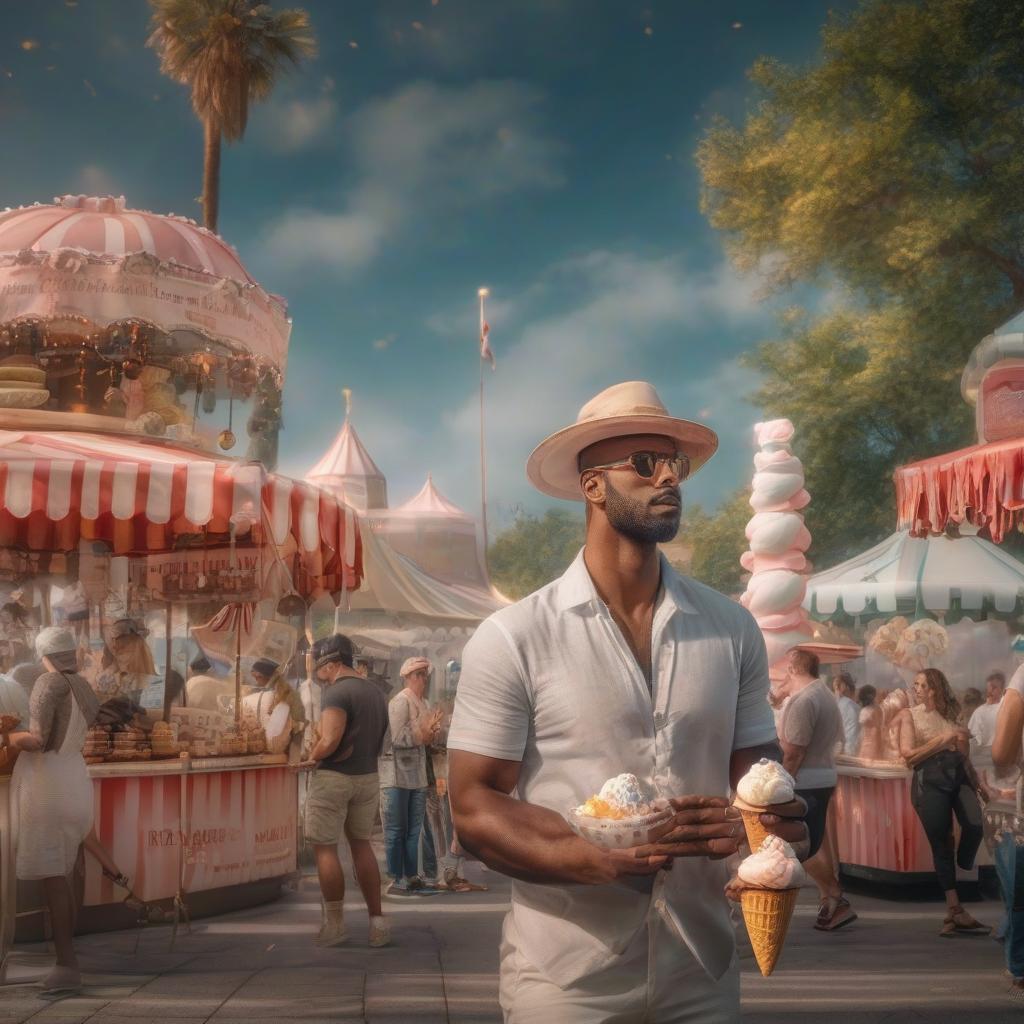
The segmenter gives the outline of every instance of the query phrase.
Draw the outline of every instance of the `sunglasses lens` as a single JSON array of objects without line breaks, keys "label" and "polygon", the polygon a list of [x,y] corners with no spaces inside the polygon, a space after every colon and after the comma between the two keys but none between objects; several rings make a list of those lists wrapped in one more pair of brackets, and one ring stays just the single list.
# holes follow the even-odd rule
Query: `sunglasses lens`
[{"label": "sunglasses lens", "polygon": [[630,460],[635,472],[642,478],[648,479],[653,477],[656,469],[657,461],[656,457],[653,453],[643,452],[633,454]]}]

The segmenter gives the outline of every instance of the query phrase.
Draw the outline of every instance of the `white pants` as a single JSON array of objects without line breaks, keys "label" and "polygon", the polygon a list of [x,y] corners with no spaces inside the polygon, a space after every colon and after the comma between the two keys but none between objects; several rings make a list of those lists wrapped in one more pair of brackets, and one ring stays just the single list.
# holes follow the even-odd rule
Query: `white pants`
[{"label": "white pants", "polygon": [[[649,924],[621,962],[585,978],[568,989],[562,989],[531,964],[516,949],[506,932],[502,939],[499,999],[506,1024],[694,1024],[734,1024],[740,1020],[739,970],[737,957],[718,981],[712,979],[675,934],[671,933],[659,915],[652,913]],[[507,918],[506,930],[512,925]]]}]

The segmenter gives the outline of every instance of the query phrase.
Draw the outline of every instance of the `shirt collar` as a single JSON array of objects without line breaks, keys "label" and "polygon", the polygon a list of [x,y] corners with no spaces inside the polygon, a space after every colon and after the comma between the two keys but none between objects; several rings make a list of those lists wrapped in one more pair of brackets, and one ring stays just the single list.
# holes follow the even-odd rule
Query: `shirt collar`
[{"label": "shirt collar", "polygon": [[[557,604],[560,611],[566,611],[601,600],[584,561],[584,548],[579,553],[557,584]],[[677,611],[688,614],[697,614],[698,610],[689,593],[686,580],[672,567],[663,554],[659,553],[664,600],[670,603]]]}]

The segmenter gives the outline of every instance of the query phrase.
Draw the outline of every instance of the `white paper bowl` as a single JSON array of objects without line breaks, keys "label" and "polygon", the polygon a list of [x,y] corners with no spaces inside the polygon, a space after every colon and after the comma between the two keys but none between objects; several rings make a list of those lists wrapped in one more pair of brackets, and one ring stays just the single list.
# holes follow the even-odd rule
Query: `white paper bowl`
[{"label": "white paper bowl", "polygon": [[642,845],[652,842],[651,831],[671,818],[672,814],[671,808],[667,806],[655,812],[647,815],[618,819],[596,818],[578,813],[580,808],[573,808],[567,816],[568,823],[578,835],[596,845],[606,849],[624,849]]}]

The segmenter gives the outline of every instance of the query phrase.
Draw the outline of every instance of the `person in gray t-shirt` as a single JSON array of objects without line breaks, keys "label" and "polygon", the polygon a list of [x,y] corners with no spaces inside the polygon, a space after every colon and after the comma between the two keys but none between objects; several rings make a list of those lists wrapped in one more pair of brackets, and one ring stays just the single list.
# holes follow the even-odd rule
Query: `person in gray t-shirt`
[{"label": "person in gray t-shirt", "polygon": [[790,653],[784,690],[788,698],[780,723],[780,740],[784,756],[783,765],[796,779],[796,792],[808,805],[806,821],[810,837],[812,857],[804,863],[808,873],[818,886],[822,899],[814,928],[820,930],[833,930],[855,921],[856,915],[843,895],[838,880],[838,869],[832,844],[826,841],[828,807],[837,784],[835,752],[843,736],[842,718],[833,695],[819,676],[819,659],[815,653],[797,648]]}]

